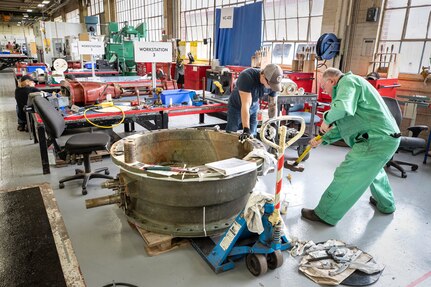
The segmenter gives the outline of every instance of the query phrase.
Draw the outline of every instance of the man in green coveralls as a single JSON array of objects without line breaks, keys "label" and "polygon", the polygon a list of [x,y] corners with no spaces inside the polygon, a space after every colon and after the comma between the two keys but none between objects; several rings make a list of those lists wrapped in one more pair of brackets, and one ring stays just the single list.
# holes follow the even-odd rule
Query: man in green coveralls
[{"label": "man in green coveralls", "polygon": [[385,164],[389,161],[399,146],[400,138],[400,132],[396,122],[388,108],[375,88],[365,79],[350,72],[343,74],[339,69],[329,68],[323,73],[321,85],[324,92],[332,95],[331,109],[325,113],[320,129],[324,134],[319,141],[311,140],[310,145],[315,148],[320,144],[330,144],[339,140],[343,139],[351,148],[345,159],[335,171],[333,180],[322,196],[315,210],[303,208],[301,212],[303,217],[309,220],[321,222],[331,225],[335,225],[357,201],[370,186],[371,193],[370,202],[382,213],[389,214],[395,212],[395,204],[392,190],[384,169]]}]

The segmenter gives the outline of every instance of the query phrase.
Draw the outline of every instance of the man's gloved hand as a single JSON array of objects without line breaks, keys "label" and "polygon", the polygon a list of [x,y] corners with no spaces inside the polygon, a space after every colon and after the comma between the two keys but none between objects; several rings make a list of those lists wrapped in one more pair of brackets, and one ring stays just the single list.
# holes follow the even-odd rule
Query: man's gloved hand
[{"label": "man's gloved hand", "polygon": [[252,138],[253,138],[253,137],[250,132],[250,129],[248,128],[243,128],[243,132],[239,137],[239,141],[240,143],[244,143],[247,139]]}]

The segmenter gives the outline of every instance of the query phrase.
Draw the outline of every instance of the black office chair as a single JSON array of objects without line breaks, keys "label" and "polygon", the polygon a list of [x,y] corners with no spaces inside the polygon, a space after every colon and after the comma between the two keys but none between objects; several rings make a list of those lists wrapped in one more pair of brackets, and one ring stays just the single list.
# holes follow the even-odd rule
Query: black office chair
[{"label": "black office chair", "polygon": [[[418,125],[409,127],[408,130],[412,132],[413,136],[401,136],[401,139],[399,149],[407,149],[409,150],[421,148],[425,148],[426,142],[424,139],[418,137],[421,132],[428,129],[428,127],[423,125]],[[396,99],[387,97],[382,97],[396,121],[399,127],[401,125],[402,117],[402,113],[398,102]],[[392,159],[386,164],[386,168],[392,166],[399,170],[402,178],[406,178],[407,176],[406,172],[402,166],[403,165],[410,166],[412,171],[418,170],[418,165],[406,162],[399,161]]]},{"label": "black office chair", "polygon": [[[87,184],[90,179],[95,178],[113,179],[109,175],[109,171],[107,167],[97,169],[93,172],[91,171],[90,162],[90,154],[94,151],[106,150],[109,142],[110,142],[110,136],[103,133],[82,133],[74,135],[67,140],[67,141],[63,150],[55,140],[62,135],[66,127],[65,122],[62,116],[55,108],[52,104],[42,97],[35,97],[33,101],[36,112],[38,113],[44,123],[47,135],[47,145],[49,146],[53,143],[55,152],[60,158],[65,159],[67,154],[82,154],[85,170],[77,169],[75,171],[75,175],[64,178],[59,181],[59,187],[64,189],[64,182],[65,182],[77,179],[83,179],[82,188],[82,194],[87,195]],[[104,172],[104,174],[99,173]]]}]

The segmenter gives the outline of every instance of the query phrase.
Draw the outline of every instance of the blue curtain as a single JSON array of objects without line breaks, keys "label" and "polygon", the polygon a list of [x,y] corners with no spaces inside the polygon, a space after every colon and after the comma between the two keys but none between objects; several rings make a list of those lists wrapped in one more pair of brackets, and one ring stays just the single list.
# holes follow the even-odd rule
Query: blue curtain
[{"label": "blue curtain", "polygon": [[255,51],[260,49],[262,37],[262,2],[258,2],[256,3],[234,8],[233,28],[229,29],[219,29],[220,23],[221,9],[216,9],[216,13],[215,56],[220,61],[220,65],[228,65],[251,66],[251,57],[254,55]]}]

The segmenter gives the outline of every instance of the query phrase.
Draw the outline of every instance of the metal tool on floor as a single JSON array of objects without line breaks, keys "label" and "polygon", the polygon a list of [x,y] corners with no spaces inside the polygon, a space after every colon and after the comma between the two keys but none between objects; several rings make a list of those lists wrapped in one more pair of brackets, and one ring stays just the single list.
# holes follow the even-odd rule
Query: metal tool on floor
[{"label": "metal tool on floor", "polygon": [[[192,239],[192,245],[216,273],[227,271],[235,267],[234,261],[246,256],[246,266],[251,273],[256,276],[266,273],[268,269],[275,269],[279,267],[283,264],[283,256],[281,252],[290,248],[291,245],[286,236],[282,234],[283,223],[280,216],[280,193],[282,185],[284,154],[285,149],[301,138],[305,130],[305,123],[303,118],[294,116],[283,116],[266,121],[262,126],[261,131],[261,138],[264,143],[276,149],[278,157],[277,176],[276,190],[275,194],[274,203],[265,203],[264,208],[264,213],[261,218],[264,229],[261,234],[253,233],[248,229],[246,220],[244,216],[244,210],[240,212],[230,227],[221,237],[215,238],[206,237]],[[264,136],[267,127],[271,123],[281,121],[296,121],[300,122],[300,131],[286,143],[287,128],[283,126],[280,127],[279,145],[267,140]]]},{"label": "metal tool on floor", "polygon": [[[308,145],[302,154],[294,161],[287,161],[284,163],[284,167],[293,171],[297,171],[302,172],[304,169],[304,167],[299,165],[306,156],[310,151],[312,147],[310,146],[312,145]],[[321,139],[321,135],[318,135],[313,139],[317,141]]]}]

